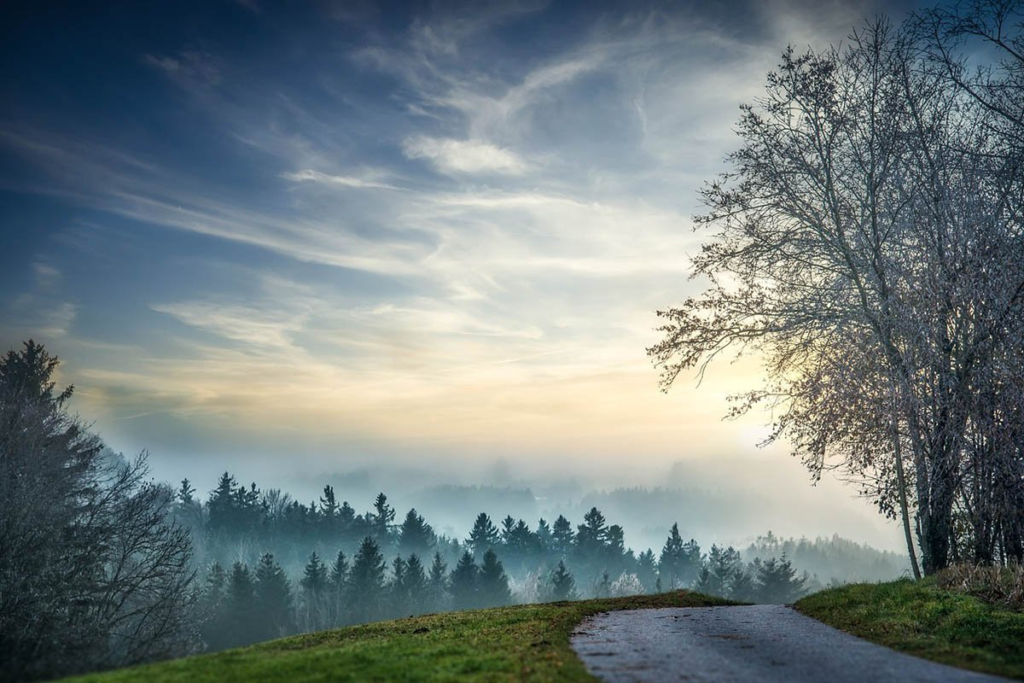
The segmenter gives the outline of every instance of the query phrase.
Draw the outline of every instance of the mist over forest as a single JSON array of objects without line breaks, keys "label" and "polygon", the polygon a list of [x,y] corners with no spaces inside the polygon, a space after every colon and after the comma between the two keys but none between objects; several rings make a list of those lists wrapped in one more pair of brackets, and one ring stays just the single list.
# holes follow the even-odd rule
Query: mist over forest
[{"label": "mist over forest", "polygon": [[[635,547],[654,547],[662,543],[670,525],[677,520],[687,534],[720,543],[745,545],[769,529],[787,536],[830,537],[835,534],[885,550],[903,551],[899,528],[878,515],[868,502],[857,499],[855,491],[834,480],[794,490],[793,479],[808,479],[798,462],[766,458],[755,451],[748,456],[718,457],[677,461],[660,468],[647,466],[619,472],[586,471],[570,459],[561,471],[544,471],[530,463],[514,465],[507,459],[475,461],[460,467],[438,459],[425,464],[368,464],[345,472],[291,473],[251,468],[232,469],[241,481],[272,479],[302,502],[318,497],[326,483],[333,486],[338,496],[358,507],[370,507],[377,492],[384,491],[400,507],[414,507],[427,516],[437,529],[458,537],[468,532],[473,515],[482,511],[499,518],[509,514],[527,519],[552,518],[562,514],[575,519],[594,506],[606,511],[625,526],[627,542]],[[187,475],[206,494],[220,472],[202,473],[202,480],[177,465],[175,481]]]}]

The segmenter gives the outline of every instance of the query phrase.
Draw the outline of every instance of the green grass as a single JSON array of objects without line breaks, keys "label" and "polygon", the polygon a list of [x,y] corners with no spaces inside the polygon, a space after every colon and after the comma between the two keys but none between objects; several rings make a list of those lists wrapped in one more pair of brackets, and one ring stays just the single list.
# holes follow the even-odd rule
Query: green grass
[{"label": "green grass", "polygon": [[917,581],[904,580],[888,583],[851,585],[816,593],[796,603],[796,608],[803,613],[847,632],[882,645],[920,657],[964,668],[1016,678],[1024,678],[1024,613],[982,601],[974,597],[937,588],[933,580]]},{"label": "green grass", "polygon": [[570,647],[570,635],[583,618],[601,612],[625,609],[721,605],[734,603],[685,591],[650,596],[530,605],[431,615],[333,630],[281,639],[244,648],[69,679],[80,682],[121,683],[132,681],[160,683],[179,681],[461,681],[593,681]]}]

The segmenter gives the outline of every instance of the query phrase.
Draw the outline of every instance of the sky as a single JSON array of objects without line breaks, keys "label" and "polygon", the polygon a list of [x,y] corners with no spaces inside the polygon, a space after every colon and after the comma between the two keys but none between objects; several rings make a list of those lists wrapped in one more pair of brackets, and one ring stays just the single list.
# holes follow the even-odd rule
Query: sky
[{"label": "sky", "polygon": [[847,510],[865,540],[898,548],[898,537],[852,489],[826,479],[816,490],[783,445],[757,450],[768,415],[723,423],[727,394],[759,386],[757,359],[714,365],[701,386],[688,376],[663,395],[645,349],[658,340],[656,312],[701,290],[689,276],[690,258],[704,238],[691,228],[701,184],[725,169],[740,104],[756,98],[784,46],[825,48],[883,9],[899,19],[907,6],[869,1],[372,3],[209,0],[195,3],[23,3],[6,7],[0,43],[0,287],[0,344],[9,349],[32,336],[63,358],[62,380],[76,384],[74,407],[118,451],[148,450],[157,477],[208,480],[216,470],[235,469],[285,480],[372,465],[446,471],[470,479],[498,469],[593,477],[595,485],[657,484],[659,473],[684,460],[697,480],[726,470],[755,489],[761,475],[811,507]]}]

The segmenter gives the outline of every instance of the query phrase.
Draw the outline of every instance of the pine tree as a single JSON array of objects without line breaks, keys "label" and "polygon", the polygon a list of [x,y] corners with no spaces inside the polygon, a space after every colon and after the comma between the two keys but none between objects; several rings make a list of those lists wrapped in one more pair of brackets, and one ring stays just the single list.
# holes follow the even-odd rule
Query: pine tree
[{"label": "pine tree", "polygon": [[375,538],[379,547],[389,547],[392,541],[393,529],[393,525],[396,513],[393,507],[388,504],[386,495],[381,491],[376,498],[374,504],[374,512],[370,517],[370,524]]},{"label": "pine tree", "polygon": [[[698,574],[698,576],[693,586],[693,590],[705,595],[715,595],[715,591],[717,590],[715,580],[707,564],[704,564]],[[659,576],[659,584],[661,580]]]},{"label": "pine tree", "polygon": [[429,590],[429,602],[428,609],[432,611],[442,611],[448,608],[449,588],[447,566],[439,552],[435,552],[428,576]]},{"label": "pine tree", "polygon": [[204,582],[199,604],[200,634],[203,642],[208,650],[220,650],[230,645],[230,641],[227,637],[226,610],[226,597],[229,578],[227,573],[219,563],[213,562],[209,568]]},{"label": "pine tree", "polygon": [[535,534],[539,543],[541,553],[547,553],[552,547],[552,543],[553,539],[551,527],[545,519],[541,518],[538,523]]},{"label": "pine tree", "polygon": [[783,554],[781,559],[772,558],[762,563],[755,564],[757,574],[755,595],[757,602],[777,604],[787,604],[793,602],[803,595],[808,577],[805,573],[802,577],[797,577],[797,571]]},{"label": "pine tree", "polygon": [[513,532],[516,520],[510,515],[508,515],[502,520],[501,525],[502,525],[500,534],[501,540],[501,544],[508,548],[512,547],[513,541]]},{"label": "pine tree", "polygon": [[240,562],[234,562],[228,583],[224,604],[225,641],[231,646],[243,645],[255,642],[260,638],[255,608],[255,588],[252,576],[248,566]]},{"label": "pine tree", "polygon": [[337,525],[342,540],[347,542],[352,540],[353,534],[359,531],[356,527],[356,520],[357,516],[353,507],[345,500],[339,508]]},{"label": "pine tree", "polygon": [[348,584],[347,605],[349,614],[355,623],[372,621],[381,611],[385,581],[386,563],[375,540],[368,536],[362,542],[353,561]]},{"label": "pine tree", "polygon": [[476,519],[467,542],[475,556],[482,556],[487,549],[497,546],[499,542],[499,532],[492,522],[489,516],[485,513],[481,512]]},{"label": "pine tree", "polygon": [[427,524],[423,516],[418,514],[415,509],[411,509],[407,514],[400,528],[398,545],[400,553],[425,555],[431,552],[436,543],[436,536],[431,526]]},{"label": "pine tree", "polygon": [[400,556],[396,556],[393,560],[391,578],[387,586],[389,609],[390,614],[396,616],[403,615],[408,615],[408,607],[409,597],[407,593],[406,572],[406,561]]},{"label": "pine tree", "polygon": [[575,600],[577,596],[574,579],[572,575],[566,567],[564,561],[560,560],[556,568],[552,573],[550,582],[551,584],[551,591],[550,596],[553,601]]},{"label": "pine tree", "polygon": [[318,596],[324,593],[328,586],[328,570],[316,551],[312,551],[307,562],[304,569],[303,576],[300,583],[305,593]]},{"label": "pine tree", "polygon": [[706,561],[699,575],[695,588],[698,592],[721,597],[728,597],[733,583],[738,573],[742,572],[742,562],[739,554],[733,547],[723,548],[713,544]]},{"label": "pine tree", "polygon": [[626,550],[624,540],[624,531],[621,525],[612,525],[608,527],[606,538],[608,542],[605,551],[606,558],[605,561],[606,566],[614,572],[620,571],[623,567],[626,554]]},{"label": "pine tree", "polygon": [[559,515],[552,528],[552,549],[558,556],[563,558],[567,556],[574,543],[575,539],[571,524],[568,519],[561,515]]},{"label": "pine tree", "polygon": [[228,575],[221,565],[217,562],[213,562],[208,570],[204,584],[203,599],[213,606],[219,606],[226,597],[226,589],[228,581]]},{"label": "pine tree", "polygon": [[740,565],[734,570],[731,581],[728,588],[728,597],[733,600],[744,602],[755,600],[756,585],[754,576]]},{"label": "pine tree", "polygon": [[194,501],[195,490],[188,478],[184,478],[181,482],[181,484],[176,496],[179,503],[186,505],[191,505]]},{"label": "pine tree", "polygon": [[479,605],[486,607],[508,605],[511,601],[511,592],[509,588],[509,583],[502,564],[492,548],[485,552],[478,576],[478,589]]},{"label": "pine tree", "polygon": [[255,609],[257,613],[261,639],[270,639],[290,634],[293,629],[293,604],[290,584],[282,568],[275,562],[272,554],[266,553],[260,558],[255,574]]},{"label": "pine tree", "polygon": [[699,545],[692,537],[683,547],[682,560],[681,565],[678,570],[681,583],[684,586],[689,586],[696,578],[703,564],[701,549]]},{"label": "pine tree", "polygon": [[209,518],[208,526],[211,531],[233,531],[236,520],[236,505],[234,492],[237,484],[236,480],[228,472],[224,472],[220,478],[216,487],[210,496],[207,506]]},{"label": "pine tree", "polygon": [[595,586],[594,593],[595,598],[606,598],[611,597],[612,592],[611,590],[612,580],[608,572],[604,571]]},{"label": "pine tree", "polygon": [[577,527],[575,543],[578,554],[584,561],[591,562],[600,558],[607,542],[607,530],[604,515],[594,506],[590,511],[584,515],[584,523]]},{"label": "pine tree", "polygon": [[646,593],[651,593],[656,589],[657,575],[658,570],[654,552],[648,548],[645,552],[641,553],[637,560],[637,575]]},{"label": "pine tree", "polygon": [[429,589],[428,580],[421,561],[417,555],[409,555],[406,565],[405,581],[406,585],[405,592],[408,602],[406,611],[410,614],[419,614],[429,609]]},{"label": "pine tree", "polygon": [[332,589],[339,594],[343,592],[348,580],[349,566],[346,556],[342,550],[339,550],[335,560],[331,565],[329,577],[329,582]]},{"label": "pine tree", "polygon": [[520,560],[533,553],[539,549],[539,541],[533,532],[524,520],[519,519],[512,527],[508,533],[505,543],[508,556]]},{"label": "pine tree", "polygon": [[344,621],[343,614],[344,614],[343,605],[348,584],[349,566],[347,559],[343,551],[339,550],[335,560],[331,565],[328,579],[329,585],[329,624],[333,627],[341,625]]},{"label": "pine tree", "polygon": [[470,551],[465,551],[451,574],[449,584],[455,610],[473,609],[478,605],[477,594],[477,581],[479,570]]},{"label": "pine tree", "polygon": [[301,627],[307,631],[325,629],[329,624],[332,610],[330,609],[328,568],[321,560],[317,552],[313,550],[304,569],[303,576],[300,582],[302,593]]},{"label": "pine tree", "polygon": [[663,584],[671,589],[683,586],[682,575],[684,544],[678,529],[678,523],[674,523],[660,555],[658,565]]},{"label": "pine tree", "polygon": [[331,540],[335,540],[335,536],[339,530],[339,508],[334,491],[333,487],[325,484],[323,496],[319,498],[320,508],[320,520],[325,536]]}]

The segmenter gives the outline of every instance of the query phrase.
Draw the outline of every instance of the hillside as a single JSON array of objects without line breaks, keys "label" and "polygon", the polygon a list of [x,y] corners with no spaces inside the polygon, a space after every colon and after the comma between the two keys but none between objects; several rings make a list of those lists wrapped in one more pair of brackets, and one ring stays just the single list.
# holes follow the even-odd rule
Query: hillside
[{"label": "hillside", "polygon": [[475,611],[438,614],[363,625],[286,638],[239,649],[69,679],[76,682],[117,683],[133,682],[164,683],[183,681],[377,681],[390,680],[423,681],[541,680],[574,681],[593,680],[569,646],[570,634],[583,618],[600,612],[644,608],[724,605],[730,602],[686,591],[658,595],[516,606]]},{"label": "hillside", "polygon": [[903,580],[888,583],[847,585],[819,592],[796,602],[795,608],[808,616],[864,639],[908,654],[954,666],[1024,680],[1024,613],[1008,606],[985,601],[956,591],[944,590],[931,578],[916,582]]}]

